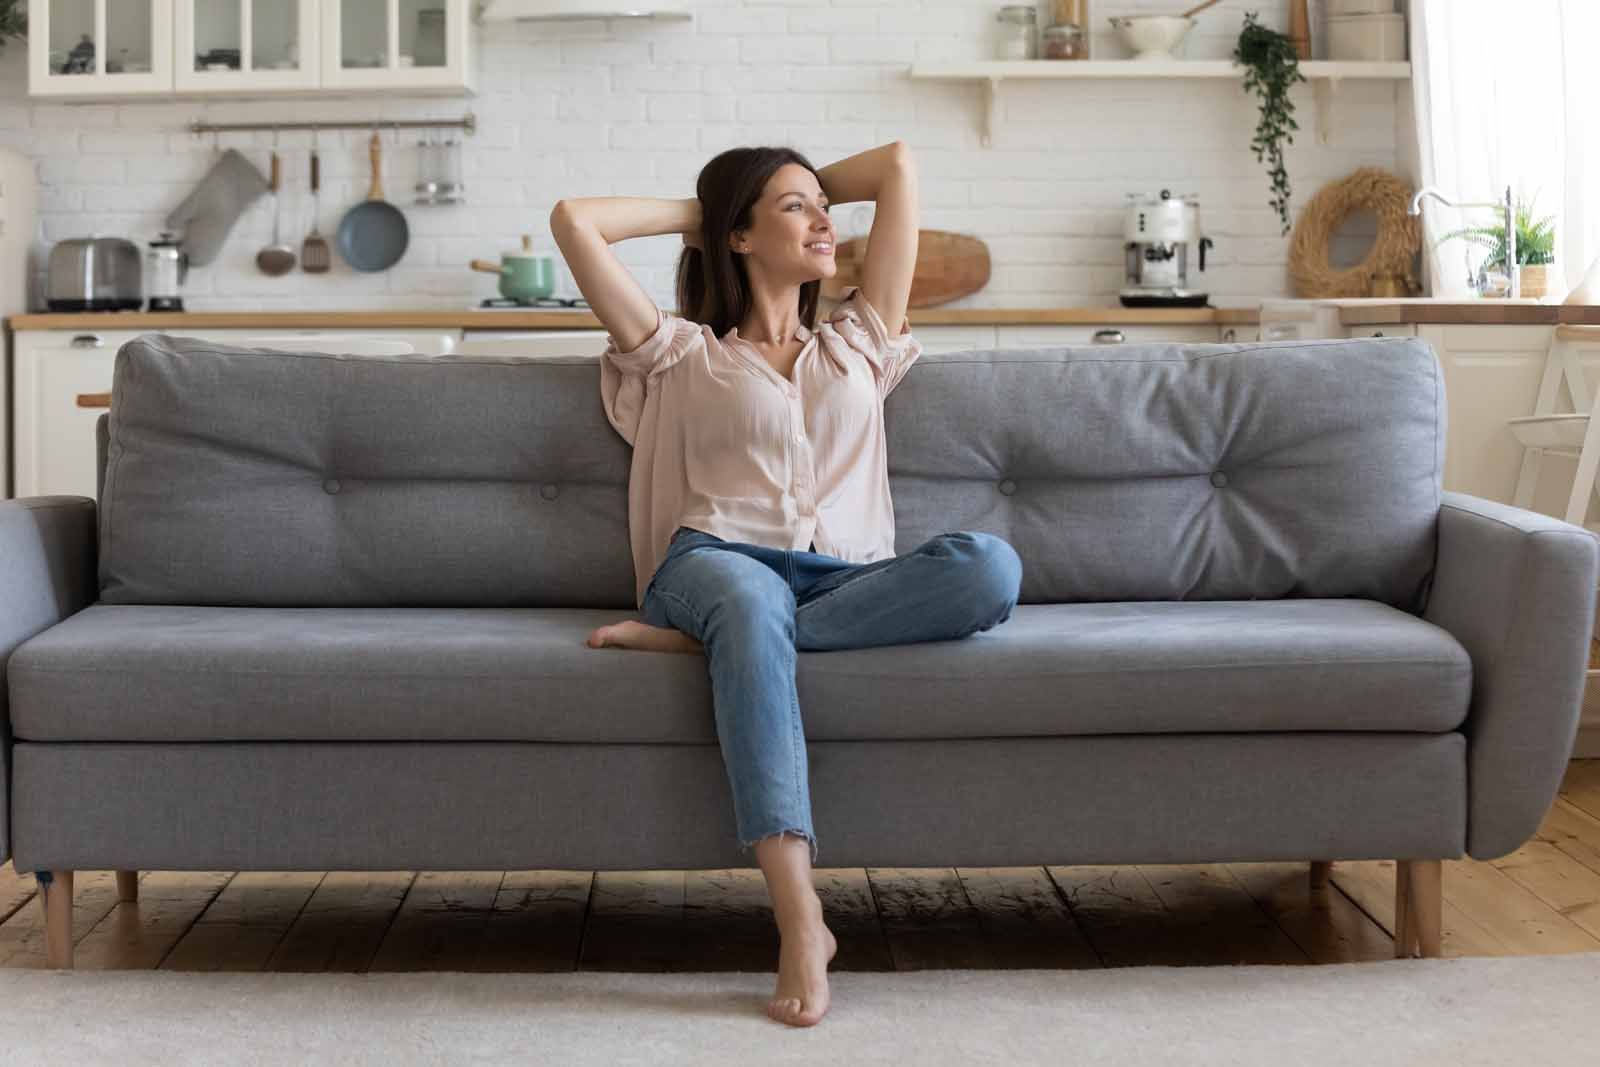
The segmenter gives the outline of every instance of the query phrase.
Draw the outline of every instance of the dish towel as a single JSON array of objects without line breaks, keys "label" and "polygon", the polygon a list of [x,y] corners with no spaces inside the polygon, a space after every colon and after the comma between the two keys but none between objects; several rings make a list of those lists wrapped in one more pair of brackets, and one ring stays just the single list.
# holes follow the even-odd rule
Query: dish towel
[{"label": "dish towel", "polygon": [[168,230],[184,233],[179,246],[188,254],[190,267],[206,266],[216,258],[230,230],[240,215],[257,199],[269,190],[270,184],[257,167],[235,149],[228,149],[188,197],[166,219]]}]

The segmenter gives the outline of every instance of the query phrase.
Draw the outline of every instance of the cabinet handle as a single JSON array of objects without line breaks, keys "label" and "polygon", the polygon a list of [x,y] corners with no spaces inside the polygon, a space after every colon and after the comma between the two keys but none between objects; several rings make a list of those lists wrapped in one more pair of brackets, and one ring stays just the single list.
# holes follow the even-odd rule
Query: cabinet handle
[{"label": "cabinet handle", "polygon": [[1229,328],[1222,332],[1221,339],[1224,342],[1234,342],[1237,338],[1237,331],[1233,328]]},{"label": "cabinet handle", "polygon": [[1381,331],[1375,331],[1371,336],[1376,338],[1385,336],[1385,332]]},{"label": "cabinet handle", "polygon": [[92,334],[81,334],[73,337],[69,346],[76,348],[95,348],[104,346],[104,340],[100,336]]},{"label": "cabinet handle", "polygon": [[111,392],[91,393],[77,394],[76,405],[82,408],[109,408],[111,401]]},{"label": "cabinet handle", "polygon": [[1103,329],[1095,331],[1091,341],[1096,344],[1119,344],[1125,342],[1125,335],[1121,329]]}]

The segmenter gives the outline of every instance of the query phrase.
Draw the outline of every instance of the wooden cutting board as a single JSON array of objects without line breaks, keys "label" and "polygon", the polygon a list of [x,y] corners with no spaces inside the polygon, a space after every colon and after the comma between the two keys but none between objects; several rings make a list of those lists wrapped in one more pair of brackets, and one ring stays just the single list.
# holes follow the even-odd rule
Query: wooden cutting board
[{"label": "wooden cutting board", "polygon": [[[982,289],[990,280],[990,257],[986,243],[975,237],[946,231],[923,229],[919,231],[919,241],[908,305],[913,308],[934,306],[952,301]],[[847,240],[836,247],[836,275],[821,280],[821,293],[830,300],[840,300],[847,288],[860,285],[867,240],[863,237]]]}]

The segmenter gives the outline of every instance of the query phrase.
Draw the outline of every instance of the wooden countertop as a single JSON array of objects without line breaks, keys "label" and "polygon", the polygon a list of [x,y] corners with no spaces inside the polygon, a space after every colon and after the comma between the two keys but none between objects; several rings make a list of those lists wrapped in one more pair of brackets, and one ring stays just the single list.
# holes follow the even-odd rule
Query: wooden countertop
[{"label": "wooden countertop", "polygon": [[1365,300],[1333,300],[1326,303],[1339,307],[1340,322],[1345,325],[1413,324],[1498,325],[1600,325],[1600,306],[1543,304],[1531,301],[1480,300],[1467,302],[1451,302],[1422,299],[1398,300],[1369,299]]},{"label": "wooden countertop", "polygon": [[[186,328],[472,329],[476,330],[601,329],[600,321],[587,309],[557,310],[462,310],[424,311],[283,311],[30,313],[11,316],[6,321],[12,330],[72,329],[143,330]],[[909,316],[913,329],[919,325],[1233,324],[1256,324],[1260,318],[1255,308],[1182,308],[1136,309],[1117,306],[1096,308],[990,309],[911,309]]]}]

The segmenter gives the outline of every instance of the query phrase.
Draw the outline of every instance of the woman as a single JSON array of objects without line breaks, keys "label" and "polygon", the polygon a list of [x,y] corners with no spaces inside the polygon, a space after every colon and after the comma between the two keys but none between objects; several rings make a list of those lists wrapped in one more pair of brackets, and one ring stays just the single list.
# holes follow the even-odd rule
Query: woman
[{"label": "woman", "polygon": [[[718,737],[731,786],[742,851],[754,846],[782,937],[777,986],[766,1013],[790,1025],[813,1025],[828,1009],[827,965],[837,948],[811,880],[816,844],[811,822],[805,746],[795,682],[796,652],[959,638],[1004,622],[1017,601],[1022,565],[1007,542],[985,533],[942,533],[906,555],[895,556],[882,403],[921,352],[905,317],[917,247],[917,178],[908,148],[898,140],[818,169],[787,147],[735,148],[715,156],[700,172],[695,198],[675,199],[612,197],[563,199],[551,213],[551,229],[583,295],[611,336],[601,360],[602,398],[609,421],[634,449],[629,491],[630,530],[641,618],[596,628],[588,645],[706,654],[712,683]],[[820,327],[815,324],[821,278],[836,274],[830,206],[864,199],[877,202],[862,278]],[[659,309],[608,247],[623,239],[681,232],[685,242],[677,273],[678,316]]]}]

